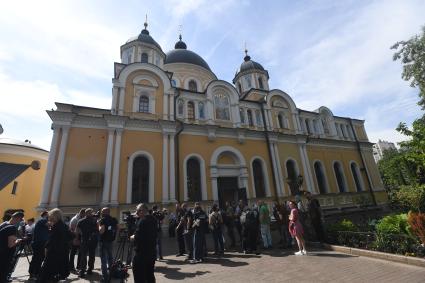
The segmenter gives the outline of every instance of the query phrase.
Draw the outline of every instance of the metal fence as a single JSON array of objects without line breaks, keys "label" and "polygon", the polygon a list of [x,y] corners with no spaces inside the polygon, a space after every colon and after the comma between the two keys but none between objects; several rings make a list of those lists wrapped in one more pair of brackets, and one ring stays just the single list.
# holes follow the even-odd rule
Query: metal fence
[{"label": "metal fence", "polygon": [[330,243],[335,244],[356,248],[378,251],[397,254],[420,257],[425,257],[425,247],[421,243],[418,238],[404,234],[390,234],[370,232],[337,231],[330,234],[328,236]]}]

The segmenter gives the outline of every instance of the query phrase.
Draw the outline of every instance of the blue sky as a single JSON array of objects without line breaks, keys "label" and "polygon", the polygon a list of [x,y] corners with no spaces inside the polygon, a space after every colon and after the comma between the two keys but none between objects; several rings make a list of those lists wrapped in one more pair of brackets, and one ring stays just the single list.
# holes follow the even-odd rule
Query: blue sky
[{"label": "blue sky", "polygon": [[218,78],[231,81],[244,56],[243,51],[245,41],[252,59],[260,63],[269,71],[271,88],[279,88],[290,94],[299,108],[313,110],[323,105],[328,106],[335,115],[365,119],[369,139],[373,142],[384,139],[397,142],[405,138],[394,130],[400,121],[410,122],[422,112],[417,105],[417,91],[401,78],[401,63],[392,61],[390,46],[397,41],[407,39],[420,32],[421,25],[425,25],[425,1],[363,1],[359,0],[329,1],[250,1],[246,0],[210,1],[205,0],[135,1],[82,1],[6,1],[1,4],[0,14],[0,122],[4,129],[3,137],[31,140],[33,144],[49,149],[51,139],[50,120],[45,110],[55,108],[55,101],[102,108],[110,108],[113,70],[113,61],[119,61],[119,48],[130,37],[140,33],[147,13],[150,33],[165,51],[173,49],[181,26],[184,40],[190,50],[195,51],[205,59]]}]

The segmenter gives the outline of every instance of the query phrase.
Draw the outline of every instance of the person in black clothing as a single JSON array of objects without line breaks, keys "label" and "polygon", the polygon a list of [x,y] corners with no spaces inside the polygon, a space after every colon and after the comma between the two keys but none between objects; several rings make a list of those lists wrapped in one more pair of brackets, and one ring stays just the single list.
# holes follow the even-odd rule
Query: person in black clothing
[{"label": "person in black clothing", "polygon": [[234,205],[230,205],[230,204],[231,203],[227,202],[225,203],[225,207],[223,210],[223,215],[222,213],[224,225],[226,226],[228,236],[230,239],[230,248],[234,248],[236,243],[235,238],[234,232],[235,222],[235,216]]},{"label": "person in black clothing", "polygon": [[307,204],[308,213],[317,238],[321,243],[325,242],[325,235],[322,223],[322,215],[319,201],[317,199],[313,198],[312,194],[310,192],[306,192],[305,195],[308,201]]},{"label": "person in black clothing", "polygon": [[157,242],[156,246],[157,252],[157,258],[158,260],[162,260],[163,259],[162,252],[162,223],[165,217],[166,211],[166,210],[161,211],[159,210],[157,205],[154,205],[152,208],[152,215],[156,218],[157,222]]},{"label": "person in black clothing", "polygon": [[115,218],[110,216],[110,210],[107,206],[101,210],[101,218],[99,221],[100,256],[101,258],[102,282],[109,282],[110,278],[108,271],[112,265],[113,261],[112,250],[113,246],[113,241],[115,240],[118,228],[118,222]]},{"label": "person in black clothing", "polygon": [[[77,228],[77,232],[80,238],[80,251],[81,260],[80,262],[81,266],[81,270],[79,271],[79,275],[81,278],[85,277],[86,271],[88,265],[87,274],[91,274],[94,267],[95,257],[95,252],[98,240],[98,226],[96,220],[93,216],[93,211],[90,207],[85,210],[85,217],[78,221]],[[87,253],[89,257],[88,264],[87,263]]]},{"label": "person in black clothing", "polygon": [[147,205],[142,203],[137,206],[136,214],[139,218],[135,234],[130,237],[134,241],[135,249],[135,255],[133,259],[133,270],[134,282],[141,283],[148,283],[155,282],[154,268],[156,257],[157,228],[157,225],[155,217],[149,214]]},{"label": "person in black clothing", "polygon": [[182,207],[184,210],[184,221],[183,223],[184,227],[184,231],[185,243],[188,253],[187,260],[192,260],[193,258],[193,236],[194,232],[193,223],[193,214],[191,210],[186,207],[188,206],[184,203]]},{"label": "person in black clothing", "polygon": [[48,240],[49,236],[48,217],[48,212],[44,210],[41,214],[41,218],[36,222],[33,232],[32,246],[33,254],[31,262],[29,268],[30,280],[37,278],[40,272],[41,266],[45,257],[45,245]]},{"label": "person in black clothing", "polygon": [[244,253],[250,253],[254,252],[257,254],[259,254],[257,250],[258,226],[259,228],[259,215],[258,211],[254,208],[250,209],[251,208],[245,207],[243,212],[241,216],[242,231],[243,237],[243,242],[242,246]]},{"label": "person in black clothing", "polygon": [[234,217],[234,221],[235,227],[238,233],[241,245],[242,247],[243,233],[242,228],[242,224],[240,220],[240,218],[244,210],[245,206],[244,202],[243,200],[239,200],[239,203],[235,206],[234,210],[235,212]]},{"label": "person in black clothing", "polygon": [[15,212],[12,216],[9,221],[4,222],[0,224],[0,283],[4,283],[9,281],[8,275],[13,271],[13,267],[12,262],[15,251],[15,247],[20,244],[21,240],[17,238],[17,226],[22,220],[24,216],[23,212]]},{"label": "person in black clothing", "polygon": [[[184,231],[185,230],[184,225],[185,227],[184,223],[185,209],[181,208],[179,203],[177,203],[176,206],[176,224],[177,222],[176,231],[176,236],[178,244],[178,248],[179,250],[177,256],[182,256],[184,255],[186,251],[185,250]],[[185,204],[182,205],[185,206]]]},{"label": "person in black clothing", "polygon": [[67,225],[63,222],[63,218],[61,210],[56,208],[48,212],[49,224],[51,227],[49,237],[45,247],[46,247],[46,255],[37,282],[42,283],[53,281],[65,280],[69,275],[69,245],[73,235],[70,231]]},{"label": "person in black clothing", "polygon": [[208,221],[208,217],[206,213],[202,209],[202,208],[198,202],[196,201],[193,216],[193,223],[194,233],[193,240],[194,250],[193,259],[190,263],[198,263],[202,262],[206,251],[204,250],[205,244],[205,234]]}]

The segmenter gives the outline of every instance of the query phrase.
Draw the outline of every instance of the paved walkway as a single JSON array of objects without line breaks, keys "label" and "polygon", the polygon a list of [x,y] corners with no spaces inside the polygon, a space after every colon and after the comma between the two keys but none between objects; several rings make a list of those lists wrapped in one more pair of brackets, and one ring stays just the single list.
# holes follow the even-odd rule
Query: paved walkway
[{"label": "paved walkway", "polygon": [[[375,283],[382,282],[425,282],[425,269],[418,267],[363,257],[359,257],[331,251],[315,250],[311,251],[308,256],[295,256],[291,250],[275,249],[271,251],[265,251],[260,255],[247,255],[236,252],[227,253],[223,258],[210,258],[204,263],[194,265],[184,262],[183,258],[170,255],[166,256],[164,260],[156,263],[155,274],[158,282],[167,282],[178,280],[203,282],[245,282],[343,282],[371,282]],[[25,258],[21,258],[14,276],[14,282],[27,282],[28,263]],[[94,274],[84,280],[80,279],[73,273],[66,282],[98,282],[100,278],[100,259],[96,257],[96,267]],[[174,246],[173,240],[167,241],[170,248]],[[132,277],[126,282],[133,282]]]}]

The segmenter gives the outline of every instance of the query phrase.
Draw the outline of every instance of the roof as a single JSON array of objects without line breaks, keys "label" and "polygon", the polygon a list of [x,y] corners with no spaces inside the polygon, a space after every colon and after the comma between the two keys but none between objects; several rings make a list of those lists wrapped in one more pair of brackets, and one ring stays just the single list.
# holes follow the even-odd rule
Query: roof
[{"label": "roof", "polygon": [[158,49],[162,51],[162,49],[160,45],[149,35],[149,32],[145,27],[138,36],[133,37],[128,40],[127,40],[126,44],[134,41],[138,41],[156,46]]},{"label": "roof", "polygon": [[239,71],[239,72],[243,72],[254,69],[264,71],[264,69],[262,65],[250,59],[252,58],[248,55],[244,57],[244,61],[241,65]]},{"label": "roof", "polygon": [[22,164],[16,164],[12,163],[0,162],[0,191],[24,172],[30,165]]},{"label": "roof", "polygon": [[180,40],[175,44],[175,49],[170,51],[166,54],[166,56],[164,64],[179,63],[186,63],[200,66],[212,72],[209,66],[205,60],[200,56],[194,52],[189,50],[187,50],[187,45],[182,41],[181,34],[179,37]]},{"label": "roof", "polygon": [[15,139],[7,138],[0,138],[0,144],[4,144],[20,146],[31,148],[48,152],[42,148],[34,145],[29,142],[26,142]]}]

